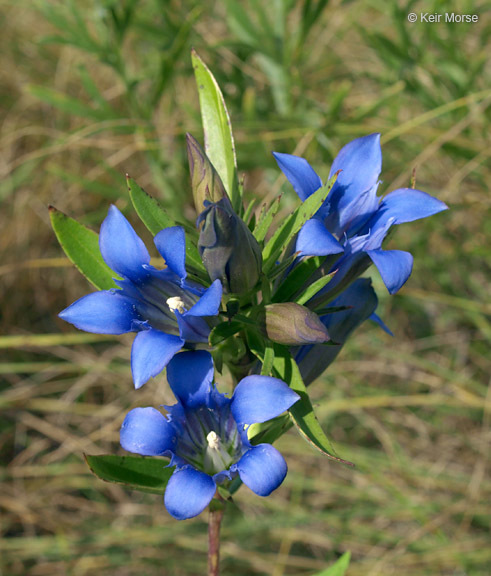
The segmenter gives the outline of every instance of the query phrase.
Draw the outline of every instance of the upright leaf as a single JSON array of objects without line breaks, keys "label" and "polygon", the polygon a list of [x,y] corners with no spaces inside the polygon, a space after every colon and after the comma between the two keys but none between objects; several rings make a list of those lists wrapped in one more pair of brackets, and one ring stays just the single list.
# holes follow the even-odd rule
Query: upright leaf
[{"label": "upright leaf", "polygon": [[218,173],[230,198],[235,211],[240,214],[242,208],[237,175],[237,167],[234,143],[230,119],[222,93],[213,75],[193,49],[192,54],[192,60],[199,96],[204,133],[205,152]]},{"label": "upright leaf", "polygon": [[118,276],[107,266],[102,257],[99,247],[98,234],[50,205],[49,209],[52,226],[58,240],[66,255],[83,275],[97,288],[101,290],[105,290],[117,287],[113,279]]},{"label": "upright leaf", "polygon": [[[143,190],[133,179],[127,177],[127,182],[130,198],[137,214],[151,233],[155,235],[163,229],[176,225],[176,222],[171,218],[154,198]],[[205,272],[197,247],[192,243],[188,236],[186,243],[186,264],[200,272]]]}]

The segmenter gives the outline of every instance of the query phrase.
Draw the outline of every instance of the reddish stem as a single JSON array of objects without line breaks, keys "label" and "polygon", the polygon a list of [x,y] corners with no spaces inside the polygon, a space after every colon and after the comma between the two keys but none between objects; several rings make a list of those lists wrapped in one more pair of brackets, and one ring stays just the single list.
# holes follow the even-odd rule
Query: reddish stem
[{"label": "reddish stem", "polygon": [[208,542],[209,546],[208,551],[208,576],[219,576],[219,561],[220,539],[220,529],[224,511],[220,505],[216,510],[214,506],[211,506],[209,512],[208,537]]}]

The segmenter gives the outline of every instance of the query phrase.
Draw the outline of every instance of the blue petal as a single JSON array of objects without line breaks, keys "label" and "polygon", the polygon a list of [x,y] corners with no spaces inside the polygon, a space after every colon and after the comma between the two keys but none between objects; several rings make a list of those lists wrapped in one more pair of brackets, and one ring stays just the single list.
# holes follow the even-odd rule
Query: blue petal
[{"label": "blue petal", "polygon": [[170,479],[167,485],[164,499],[165,505],[169,513],[176,519],[181,520],[189,519],[198,515],[206,508],[211,501],[216,491],[216,485],[213,479],[208,475],[193,468],[184,468],[175,472]]},{"label": "blue petal", "polygon": [[81,298],[60,313],[59,317],[75,326],[79,329],[89,332],[101,334],[123,334],[132,330],[132,321],[139,318],[135,308],[135,301],[132,299],[120,294],[119,291],[100,291],[88,295]]},{"label": "blue petal", "polygon": [[296,251],[301,253],[302,256],[322,256],[332,254],[341,253],[345,250],[326,228],[324,224],[320,220],[312,219],[306,222],[299,232],[296,244]]},{"label": "blue petal", "polygon": [[302,202],[306,200],[311,195],[322,186],[322,182],[320,178],[306,160],[297,156],[282,153],[272,152],[280,168],[291,184]]},{"label": "blue petal", "polygon": [[165,260],[166,264],[179,278],[184,279],[187,275],[185,267],[185,236],[184,229],[178,225],[161,230],[154,238],[154,242],[159,252]]},{"label": "blue petal", "polygon": [[154,377],[161,372],[171,359],[183,346],[184,342],[180,337],[163,333],[154,329],[149,329],[138,333],[133,343],[131,354],[131,366],[135,388],[138,389],[142,386],[152,377]]},{"label": "blue petal", "polygon": [[370,315],[369,319],[371,320],[380,326],[385,332],[391,336],[395,336],[392,332],[384,322],[379,315],[374,312]]},{"label": "blue petal", "polygon": [[378,201],[376,197],[377,182],[382,166],[382,157],[380,145],[380,134],[374,134],[356,139],[344,146],[334,161],[330,173],[329,178],[341,170],[333,187],[328,197],[329,206],[329,216],[325,223],[331,232],[340,236],[351,228],[360,226],[377,207]]},{"label": "blue petal", "polygon": [[391,217],[395,219],[394,224],[400,224],[428,217],[440,212],[448,209],[446,204],[426,193],[418,190],[407,188],[394,190],[384,198],[380,206],[379,210],[383,211],[385,219]]},{"label": "blue petal", "polygon": [[377,212],[379,205],[379,200],[377,196],[378,183],[371,188],[361,193],[357,196],[350,198],[349,202],[343,198],[339,198],[338,201],[333,200],[332,209],[324,219],[324,223],[329,230],[341,237],[345,234],[350,237],[360,231],[371,217]]},{"label": "blue petal", "polygon": [[167,367],[167,380],[176,398],[186,407],[196,407],[202,405],[207,405],[210,392],[210,388],[214,375],[213,359],[210,353],[206,351],[191,351],[189,352],[183,352],[175,356],[169,363]]},{"label": "blue petal", "polygon": [[390,294],[396,293],[408,279],[412,271],[413,261],[412,255],[408,252],[396,250],[368,250],[367,253],[379,271],[384,282]]},{"label": "blue petal", "polygon": [[187,316],[212,316],[217,315],[220,307],[222,295],[222,285],[219,279],[216,279],[211,285],[203,294],[199,300],[189,311],[184,314]]},{"label": "blue petal", "polygon": [[286,383],[278,379],[266,376],[251,375],[241,380],[235,389],[232,400],[231,407],[232,414],[237,423],[244,424],[262,423],[277,416],[292,406],[301,397],[288,387]]},{"label": "blue petal", "polygon": [[141,277],[146,275],[146,271],[141,267],[150,262],[150,256],[143,242],[136,233],[128,221],[116,207],[112,205],[109,210],[108,215],[101,225],[99,240],[100,250],[104,260],[110,268],[119,274],[128,278],[136,280]]},{"label": "blue petal", "polygon": [[198,317],[190,316],[186,313],[182,315],[177,311],[175,311],[176,319],[178,324],[180,336],[183,341],[194,343],[207,343],[210,332],[210,327],[202,317]]},{"label": "blue petal", "polygon": [[282,483],[287,473],[287,465],[282,455],[272,446],[268,444],[259,444],[246,452],[235,466],[239,473],[241,480],[255,493],[260,496],[267,496]]},{"label": "blue petal", "polygon": [[[355,139],[343,147],[335,159],[330,170],[329,179],[338,171],[342,170],[338,176],[335,187],[344,189],[347,196],[351,197],[372,188],[377,183],[382,167],[382,154],[380,144],[380,134],[377,133]],[[333,190],[330,194],[334,195]]]},{"label": "blue petal", "polygon": [[175,443],[175,431],[172,426],[159,411],[150,407],[145,408],[135,408],[128,413],[122,425],[120,432],[120,441],[121,445],[125,450],[145,456],[155,456],[164,454],[165,452],[173,450]]}]

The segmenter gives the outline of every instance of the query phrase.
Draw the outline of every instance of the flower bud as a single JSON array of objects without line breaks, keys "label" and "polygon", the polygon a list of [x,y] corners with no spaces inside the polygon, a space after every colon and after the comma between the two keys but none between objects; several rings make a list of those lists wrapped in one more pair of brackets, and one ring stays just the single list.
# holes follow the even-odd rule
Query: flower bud
[{"label": "flower bud", "polygon": [[316,314],[304,306],[291,302],[286,303],[276,303],[265,306],[265,311],[262,326],[263,330],[269,339],[275,342],[286,345],[298,345],[326,343],[330,337],[324,325]]},{"label": "flower bud", "polygon": [[255,286],[261,273],[262,263],[262,255],[260,246],[243,220],[235,214],[228,197],[224,197],[217,202],[205,201],[205,209],[198,218],[196,226],[202,225],[198,242],[198,246],[203,263],[212,280],[220,279],[225,292],[237,294],[243,294]]},{"label": "flower bud", "polygon": [[198,214],[203,211],[205,199],[211,202],[217,202],[227,195],[221,179],[202,148],[195,138],[188,134],[186,135],[188,160],[189,164],[194,203]]}]

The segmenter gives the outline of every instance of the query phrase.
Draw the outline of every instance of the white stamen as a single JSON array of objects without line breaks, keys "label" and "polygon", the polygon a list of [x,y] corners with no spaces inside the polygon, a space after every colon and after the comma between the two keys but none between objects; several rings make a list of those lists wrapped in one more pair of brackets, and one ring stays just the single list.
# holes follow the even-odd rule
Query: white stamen
[{"label": "white stamen", "polygon": [[211,449],[219,450],[221,445],[221,443],[220,439],[217,434],[213,431],[212,431],[207,435],[207,439],[208,445]]},{"label": "white stamen", "polygon": [[185,306],[183,300],[179,297],[171,297],[166,300],[166,303],[171,311],[174,312],[177,310],[180,314],[182,314],[186,311]]}]

